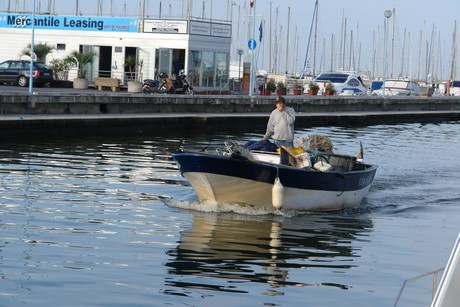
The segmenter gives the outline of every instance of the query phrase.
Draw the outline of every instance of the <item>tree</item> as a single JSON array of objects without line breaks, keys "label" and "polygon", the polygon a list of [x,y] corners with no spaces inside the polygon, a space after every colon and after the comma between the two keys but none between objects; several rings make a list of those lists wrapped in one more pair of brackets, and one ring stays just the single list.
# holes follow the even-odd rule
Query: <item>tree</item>
[{"label": "tree", "polygon": [[73,60],[75,65],[76,65],[78,70],[77,74],[77,78],[85,78],[86,73],[85,66],[87,64],[91,62],[94,56],[97,56],[97,53],[94,51],[81,52],[77,51],[73,51],[70,55],[70,56]]},{"label": "tree", "polygon": [[144,61],[143,59],[139,59],[137,60],[135,55],[127,55],[125,59],[124,66],[129,69],[130,76],[130,80],[132,81],[134,80],[134,76],[137,70],[136,82],[137,81],[142,82],[142,70],[144,65]]},{"label": "tree", "polygon": [[[50,53],[55,49],[54,47],[49,45],[46,42],[44,43],[41,42],[37,44],[34,44],[34,54],[36,58],[36,61],[45,63],[46,60],[46,56]],[[22,51],[22,55],[26,55],[32,57],[31,50],[31,44],[27,44],[29,45]]]},{"label": "tree", "polygon": [[128,68],[130,75],[130,80],[134,80],[133,75],[135,71],[136,61],[136,56],[134,55],[127,55],[125,58],[124,66],[127,68]]}]

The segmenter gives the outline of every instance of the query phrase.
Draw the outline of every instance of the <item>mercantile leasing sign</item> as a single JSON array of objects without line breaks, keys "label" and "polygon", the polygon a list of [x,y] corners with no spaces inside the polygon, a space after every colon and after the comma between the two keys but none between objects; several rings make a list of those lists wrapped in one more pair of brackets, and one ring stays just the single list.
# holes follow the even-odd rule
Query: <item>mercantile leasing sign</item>
[{"label": "mercantile leasing sign", "polygon": [[[35,15],[34,25],[36,29],[59,30],[97,31],[106,32],[138,32],[138,20],[134,18],[113,18],[89,16],[88,17],[78,16],[67,16],[45,15]],[[32,27],[33,14],[0,14],[0,28],[23,29],[28,29]]]}]

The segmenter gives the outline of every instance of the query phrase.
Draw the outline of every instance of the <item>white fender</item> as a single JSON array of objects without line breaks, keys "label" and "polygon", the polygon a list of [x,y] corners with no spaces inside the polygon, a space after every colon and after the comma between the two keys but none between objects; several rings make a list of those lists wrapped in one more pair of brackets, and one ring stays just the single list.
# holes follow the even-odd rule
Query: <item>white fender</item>
[{"label": "white fender", "polygon": [[282,208],[283,204],[284,192],[284,187],[281,183],[279,177],[276,177],[274,183],[272,190],[272,204],[274,208],[278,210]]}]

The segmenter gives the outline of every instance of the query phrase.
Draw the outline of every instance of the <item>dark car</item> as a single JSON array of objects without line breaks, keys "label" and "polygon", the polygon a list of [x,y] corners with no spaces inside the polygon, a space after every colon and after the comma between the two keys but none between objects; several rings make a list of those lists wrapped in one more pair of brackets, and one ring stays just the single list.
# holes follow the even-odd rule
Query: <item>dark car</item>
[{"label": "dark car", "polygon": [[[0,63],[0,83],[13,83],[17,84],[22,87],[26,87],[29,83],[30,69],[30,61],[16,60],[9,60],[4,62]],[[53,79],[53,70],[45,64],[38,62],[34,62],[33,70],[32,71],[34,84],[40,85],[51,82]]]}]

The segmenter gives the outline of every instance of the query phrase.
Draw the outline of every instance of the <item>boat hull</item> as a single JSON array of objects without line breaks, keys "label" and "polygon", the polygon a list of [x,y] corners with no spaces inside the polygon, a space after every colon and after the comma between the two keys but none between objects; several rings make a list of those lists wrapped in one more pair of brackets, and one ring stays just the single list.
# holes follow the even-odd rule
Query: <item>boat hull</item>
[{"label": "boat hull", "polygon": [[200,201],[210,200],[223,203],[239,203],[257,206],[273,207],[273,185],[277,176],[283,186],[281,198],[283,209],[294,210],[321,211],[339,210],[359,205],[367,193],[374,178],[377,166],[363,165],[362,170],[346,172],[320,172],[313,170],[302,169],[281,165],[236,159],[229,157],[209,154],[193,153],[180,153],[172,156],[178,164],[182,174],[191,184]]}]

